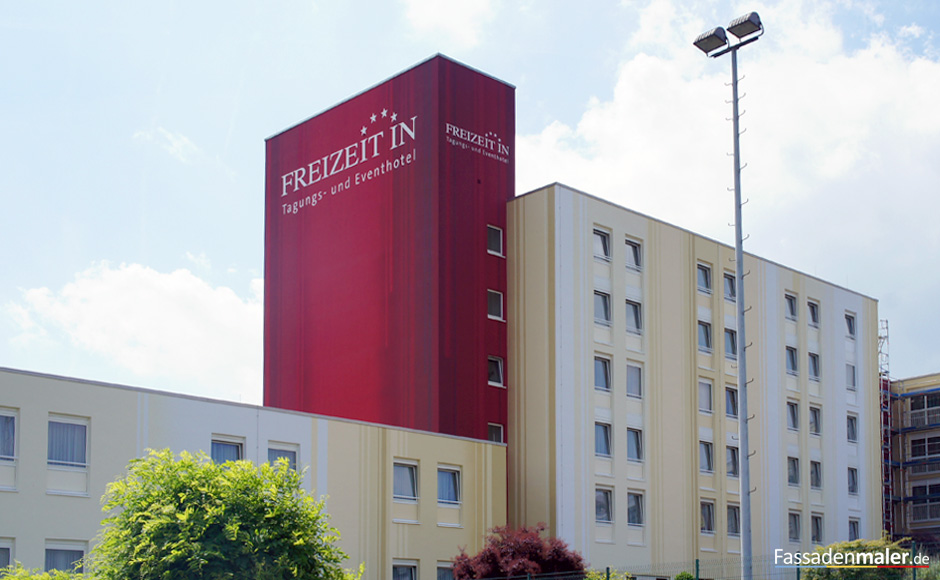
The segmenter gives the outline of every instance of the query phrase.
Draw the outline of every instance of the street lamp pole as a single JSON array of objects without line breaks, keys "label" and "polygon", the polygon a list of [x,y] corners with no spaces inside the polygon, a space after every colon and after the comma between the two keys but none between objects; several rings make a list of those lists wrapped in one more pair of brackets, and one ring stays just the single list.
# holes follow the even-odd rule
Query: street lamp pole
[{"label": "street lamp pole", "polygon": [[738,345],[739,441],[741,460],[740,486],[741,506],[741,530],[742,580],[752,580],[751,503],[751,491],[749,461],[750,453],[749,445],[748,412],[746,349],[744,267],[742,215],[739,113],[737,51],[743,46],[757,40],[764,30],[757,13],[752,12],[729,23],[728,30],[740,40],[730,47],[724,29],[717,28],[700,35],[693,43],[710,57],[717,57],[730,52],[732,67],[732,100],[735,224],[735,291]]}]

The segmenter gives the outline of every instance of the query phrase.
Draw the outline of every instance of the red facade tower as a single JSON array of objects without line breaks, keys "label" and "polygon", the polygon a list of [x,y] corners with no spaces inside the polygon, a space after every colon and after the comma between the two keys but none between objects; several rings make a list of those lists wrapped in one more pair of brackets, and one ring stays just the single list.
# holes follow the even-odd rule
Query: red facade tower
[{"label": "red facade tower", "polygon": [[264,405],[481,439],[506,425],[507,283],[506,246],[506,204],[514,195],[514,87],[438,55],[266,141]]}]

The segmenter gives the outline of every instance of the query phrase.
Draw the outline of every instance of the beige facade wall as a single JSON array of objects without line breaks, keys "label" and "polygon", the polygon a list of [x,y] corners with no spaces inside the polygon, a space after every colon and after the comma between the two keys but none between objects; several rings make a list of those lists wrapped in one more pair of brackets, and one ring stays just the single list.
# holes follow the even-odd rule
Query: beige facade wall
[{"label": "beige facade wall", "polygon": [[[509,206],[510,367],[510,437],[509,520],[514,524],[545,522],[596,566],[615,566],[725,558],[740,553],[740,537],[728,531],[728,506],[740,506],[739,479],[727,473],[727,448],[737,446],[738,418],[726,412],[726,388],[738,389],[737,362],[726,348],[725,329],[736,330],[735,303],[723,295],[723,274],[733,274],[733,248],[558,184],[516,198]],[[814,517],[823,544],[848,537],[851,519],[864,537],[880,537],[880,472],[877,377],[877,304],[874,300],[748,254],[746,287],[748,355],[751,451],[754,555],[771,554],[774,549],[810,549]],[[610,522],[596,522],[598,490],[612,499]],[[596,388],[595,360],[609,367],[609,389]],[[596,452],[595,433],[608,428],[612,439],[608,454]],[[595,256],[595,229],[609,240],[608,258]],[[640,375],[642,396],[627,396],[627,374]],[[702,502],[713,505],[712,531],[702,532]],[[598,322],[595,301],[610,301],[609,323]],[[711,330],[711,350],[699,348],[699,322]],[[710,271],[711,291],[698,290],[699,265]],[[789,541],[790,513],[802,524],[798,541]],[[788,456],[798,460],[798,482],[788,483]],[[848,468],[858,472],[858,493],[847,493]],[[857,442],[846,439],[849,416],[857,421]],[[702,443],[711,449],[711,471],[702,464]],[[787,371],[787,347],[795,349],[796,370]],[[796,406],[796,423],[788,429],[788,402]],[[787,295],[795,301],[795,320],[787,318]],[[810,377],[810,353],[816,357],[818,376]],[[638,436],[643,444],[639,458],[630,441]],[[855,336],[848,336],[846,314],[855,322]],[[808,302],[814,303],[817,320],[811,324]],[[700,401],[699,392],[711,390],[710,402]],[[849,364],[854,368],[855,386],[849,385]],[[810,433],[810,414],[820,433]],[[633,265],[635,248],[639,253],[639,267]],[[638,497],[642,514],[633,508]]]},{"label": "beige facade wall", "polygon": [[[0,546],[9,545],[13,558],[31,567],[43,567],[46,547],[92,547],[102,516],[99,501],[107,483],[121,476],[129,460],[142,455],[147,448],[209,452],[213,440],[241,444],[244,458],[257,462],[266,461],[269,447],[296,450],[299,467],[306,468],[305,486],[317,496],[326,496],[326,509],[341,535],[340,546],[347,552],[351,569],[364,561],[368,578],[390,578],[394,562],[418,566],[418,578],[435,578],[437,565],[449,561],[463,546],[472,553],[480,549],[486,530],[506,522],[506,454],[504,445],[285,411],[17,371],[0,368],[0,413],[15,417],[15,460],[0,460]],[[48,422],[84,424],[87,435],[87,467],[49,465],[47,454]],[[414,500],[393,500],[393,474],[396,461],[416,468],[418,497]],[[438,505],[437,474],[439,467],[458,472],[461,490],[459,504]]]}]

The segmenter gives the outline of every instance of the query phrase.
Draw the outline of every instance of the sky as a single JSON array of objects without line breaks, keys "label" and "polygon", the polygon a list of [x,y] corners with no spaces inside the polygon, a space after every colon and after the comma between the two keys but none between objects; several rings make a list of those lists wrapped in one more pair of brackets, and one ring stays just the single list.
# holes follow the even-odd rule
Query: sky
[{"label": "sky", "polygon": [[518,195],[556,181],[732,245],[730,58],[708,59],[691,44],[697,34],[751,11],[759,12],[767,32],[739,54],[741,105],[745,250],[879,300],[879,317],[889,320],[890,373],[898,379],[940,371],[940,227],[940,4],[934,0],[791,0],[746,2],[655,0],[447,0],[220,2],[8,2],[0,16],[0,328],[0,366],[253,403],[262,400],[263,184],[265,139],[439,52],[516,86]]}]

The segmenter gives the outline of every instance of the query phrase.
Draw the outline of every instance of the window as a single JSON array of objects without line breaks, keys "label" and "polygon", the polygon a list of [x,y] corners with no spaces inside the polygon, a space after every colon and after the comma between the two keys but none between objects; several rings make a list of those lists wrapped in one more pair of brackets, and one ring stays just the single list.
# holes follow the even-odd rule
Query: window
[{"label": "window", "polygon": [[417,566],[412,564],[393,564],[392,574],[392,580],[417,580]]},{"label": "window", "polygon": [[634,334],[640,334],[642,330],[642,314],[641,305],[637,302],[626,300],[626,317],[627,331]]},{"label": "window", "polygon": [[821,409],[818,407],[810,406],[809,411],[809,430],[811,435],[821,435]]},{"label": "window", "polygon": [[812,514],[811,519],[811,541],[816,544],[821,544],[823,536],[823,516],[819,514]]},{"label": "window", "polygon": [[499,256],[504,256],[503,245],[503,232],[500,228],[489,225],[487,227],[487,249],[488,253]]},{"label": "window", "polygon": [[799,459],[794,457],[787,457],[788,485],[799,485],[800,479]]},{"label": "window", "polygon": [[439,504],[450,505],[456,505],[460,503],[460,473],[457,469],[442,468],[438,468],[438,500]]},{"label": "window", "polygon": [[855,390],[857,385],[856,376],[856,366],[847,362],[845,366],[846,370],[846,385],[849,390]]},{"label": "window", "polygon": [[712,402],[712,385],[710,381],[700,379],[698,382],[699,410],[700,412],[711,413],[713,409]]},{"label": "window", "polygon": [[437,580],[454,580],[454,575],[453,571],[452,564],[439,562],[437,568]]},{"label": "window", "polygon": [[820,359],[818,354],[814,353],[808,353],[809,367],[809,379],[813,381],[820,381]]},{"label": "window", "polygon": [[727,530],[729,536],[740,536],[740,508],[738,505],[730,504],[727,507]]},{"label": "window", "polygon": [[84,557],[84,550],[75,546],[70,546],[63,542],[60,547],[57,543],[54,548],[47,545],[45,552],[45,571],[59,570],[62,571],[74,571],[83,572],[84,570],[81,562]]},{"label": "window", "polygon": [[75,420],[64,418],[50,418],[48,425],[48,465],[81,468],[85,468],[87,464],[87,421]]},{"label": "window", "polygon": [[847,415],[847,440],[850,442],[857,442],[858,438],[857,425],[857,417],[853,415]]},{"label": "window", "polygon": [[610,366],[610,362],[608,359],[601,357],[594,357],[594,385],[597,390],[610,391],[611,379]]},{"label": "window", "polygon": [[799,513],[793,512],[789,512],[788,517],[788,532],[789,540],[795,542],[800,541],[801,533],[801,517]]},{"label": "window", "polygon": [[713,446],[711,442],[700,441],[700,471],[704,473],[713,473]]},{"label": "window", "polygon": [[228,461],[237,461],[243,459],[243,443],[230,440],[214,439],[211,442],[211,457],[214,462],[219,463],[224,463]]},{"label": "window", "polygon": [[797,351],[795,347],[786,347],[786,365],[787,373],[791,375],[798,375],[798,364]]},{"label": "window", "polygon": [[822,481],[821,462],[817,461],[811,461],[810,466],[811,467],[810,474],[810,484],[811,488],[818,489],[822,489]]},{"label": "window", "polygon": [[641,246],[639,242],[631,240],[626,240],[626,267],[638,271],[642,271],[642,259]]},{"label": "window", "polygon": [[487,292],[488,299],[487,300],[488,318],[496,320],[504,320],[503,301],[503,294],[497,291],[489,290]]},{"label": "window", "polygon": [[16,415],[14,410],[0,409],[0,463],[14,461],[16,457]]},{"label": "window", "polygon": [[9,566],[13,563],[13,539],[4,539],[0,538],[0,570],[1,570]]},{"label": "window", "polygon": [[858,472],[857,468],[849,467],[848,470],[848,493],[851,495],[858,495]]},{"label": "window", "polygon": [[697,287],[699,291],[710,294],[712,289],[711,278],[711,268],[702,264],[697,264]]},{"label": "window", "polygon": [[736,361],[737,355],[737,348],[736,331],[731,329],[725,329],[725,357]]},{"label": "window", "polygon": [[594,258],[610,262],[611,256],[610,252],[609,233],[595,229],[593,232],[594,254]]},{"label": "window", "polygon": [[627,522],[631,525],[643,525],[644,521],[644,514],[643,495],[639,493],[628,493],[628,517]]},{"label": "window", "polygon": [[809,325],[812,327],[819,327],[819,304],[813,301],[807,301]]},{"label": "window", "polygon": [[504,442],[503,429],[503,425],[499,424],[489,423],[488,426],[488,440],[492,442],[502,443]]},{"label": "window", "polygon": [[607,326],[611,326],[610,301],[610,296],[604,292],[594,291],[594,313],[595,323]]},{"label": "window", "polygon": [[930,437],[926,438],[911,439],[911,457],[934,457],[940,454],[940,437]]},{"label": "window", "polygon": [[393,474],[393,499],[411,502],[417,501],[417,479],[416,474],[418,465],[401,463],[395,463]]},{"label": "window", "polygon": [[850,518],[849,521],[849,540],[852,541],[860,539],[860,522],[858,519]]},{"label": "window", "polygon": [[726,387],[725,393],[726,395],[725,399],[726,403],[726,416],[730,418],[738,418],[738,392],[736,388],[730,387]]},{"label": "window", "polygon": [[736,279],[734,275],[730,273],[724,273],[723,277],[724,283],[724,299],[732,302],[736,302]]},{"label": "window", "polygon": [[642,431],[637,429],[627,429],[628,439],[628,460],[635,461],[643,461],[643,452]]},{"label": "window", "polygon": [[631,397],[638,398],[642,398],[642,368],[637,366],[627,363],[627,395]]},{"label": "window", "polygon": [[711,353],[712,349],[711,330],[711,325],[706,322],[698,321],[698,348],[700,352]]},{"label": "window", "polygon": [[600,523],[612,523],[612,490],[603,488],[596,488],[595,494],[596,508],[596,521]]},{"label": "window", "polygon": [[789,430],[799,430],[799,410],[798,403],[790,401],[791,402],[787,402],[787,426]]},{"label": "window", "polygon": [[847,313],[845,316],[847,336],[854,339],[856,335],[856,323],[855,316]]},{"label": "window", "polygon": [[595,422],[595,455],[609,458],[611,455],[611,428],[610,424]]},{"label": "window", "polygon": [[701,509],[701,522],[700,529],[702,533],[707,533],[709,534],[714,533],[715,528],[714,507],[714,502],[710,501],[702,501],[700,505]]},{"label": "window", "polygon": [[785,298],[785,314],[787,319],[792,320],[797,320],[797,300],[795,296],[786,293]]},{"label": "window", "polygon": [[297,464],[297,451],[292,449],[279,448],[269,447],[267,454],[269,463],[274,464],[280,459],[283,458],[287,459],[289,469],[296,470]]},{"label": "window", "polygon": [[495,386],[504,386],[503,360],[499,357],[488,357],[488,384]]},{"label": "window", "polygon": [[726,467],[727,475],[731,477],[739,477],[739,452],[738,447],[728,446],[726,449]]}]

